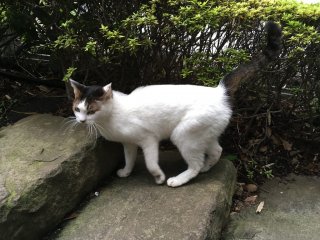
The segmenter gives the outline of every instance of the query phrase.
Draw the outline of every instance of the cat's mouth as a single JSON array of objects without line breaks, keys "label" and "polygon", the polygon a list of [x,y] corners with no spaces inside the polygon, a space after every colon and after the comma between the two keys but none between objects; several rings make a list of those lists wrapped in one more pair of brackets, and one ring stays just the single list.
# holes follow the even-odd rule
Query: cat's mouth
[{"label": "cat's mouth", "polygon": [[89,123],[91,122],[86,119],[82,120],[84,119],[76,119],[77,122],[81,124],[91,124]]}]

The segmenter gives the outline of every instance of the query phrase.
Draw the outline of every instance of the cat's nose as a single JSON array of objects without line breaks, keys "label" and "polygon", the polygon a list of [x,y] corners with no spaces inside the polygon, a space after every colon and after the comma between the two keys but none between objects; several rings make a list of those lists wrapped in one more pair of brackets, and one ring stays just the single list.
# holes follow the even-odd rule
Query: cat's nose
[{"label": "cat's nose", "polygon": [[85,120],[80,120],[81,123],[85,123],[87,121]]}]

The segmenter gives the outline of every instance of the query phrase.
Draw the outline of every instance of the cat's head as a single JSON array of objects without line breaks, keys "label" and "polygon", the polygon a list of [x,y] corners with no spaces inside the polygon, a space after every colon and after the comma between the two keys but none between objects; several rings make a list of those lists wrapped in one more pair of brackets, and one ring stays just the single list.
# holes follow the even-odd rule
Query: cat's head
[{"label": "cat's head", "polygon": [[88,86],[81,84],[76,81],[69,79],[69,81],[74,91],[73,110],[77,121],[81,123],[89,123],[87,124],[93,123],[102,111],[111,111],[112,103],[111,103],[113,95],[112,92],[111,83],[103,87],[99,86]]}]

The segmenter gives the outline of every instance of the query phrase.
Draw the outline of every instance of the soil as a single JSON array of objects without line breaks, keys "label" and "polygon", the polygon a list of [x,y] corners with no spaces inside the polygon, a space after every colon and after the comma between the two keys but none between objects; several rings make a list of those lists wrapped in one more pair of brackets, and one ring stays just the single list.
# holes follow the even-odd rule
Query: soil
[{"label": "soil", "polygon": [[73,115],[70,106],[71,102],[68,98],[65,89],[61,88],[48,87],[43,85],[39,85],[15,81],[5,78],[0,78],[0,127],[3,127],[13,123],[27,116],[39,113],[48,113],[65,117]]}]

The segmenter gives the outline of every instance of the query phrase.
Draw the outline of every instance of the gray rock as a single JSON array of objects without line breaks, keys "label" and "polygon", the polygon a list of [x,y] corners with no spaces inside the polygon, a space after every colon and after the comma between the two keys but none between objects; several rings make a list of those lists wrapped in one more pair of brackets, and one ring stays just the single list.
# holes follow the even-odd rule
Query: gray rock
[{"label": "gray rock", "polygon": [[80,126],[72,130],[67,131],[65,127],[65,119],[48,115],[35,115],[24,119],[11,126],[1,129],[0,136],[0,239],[7,240],[14,239],[33,240],[38,239],[58,224],[68,212],[72,210],[79,202],[99,181],[113,170],[122,154],[121,146],[101,141],[94,144],[94,139],[89,137],[86,129]]},{"label": "gray rock", "polygon": [[267,182],[261,187],[261,193],[257,202],[264,201],[264,208],[260,214],[256,214],[255,210],[258,206],[254,206],[243,209],[240,213],[231,215],[231,220],[223,235],[223,240],[238,240],[242,239],[259,240],[279,240],[283,239],[298,240],[318,240],[320,229],[320,203],[319,199],[320,193],[320,178],[316,177],[298,176],[292,175],[284,179],[274,179]]},{"label": "gray rock", "polygon": [[[232,163],[227,160],[221,160],[210,172],[201,174],[188,184],[178,188],[170,188],[165,185],[159,186],[154,183],[153,177],[148,173],[141,157],[132,175],[125,179],[116,178],[105,186],[98,196],[81,209],[78,217],[70,222],[50,239],[67,240],[85,240],[89,239],[106,240],[152,240],[156,239],[173,240],[196,240],[219,239],[221,230],[228,216],[236,179],[236,172]],[[168,178],[184,170],[185,166],[178,152],[162,152],[160,156],[160,162]]]}]

